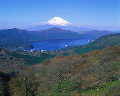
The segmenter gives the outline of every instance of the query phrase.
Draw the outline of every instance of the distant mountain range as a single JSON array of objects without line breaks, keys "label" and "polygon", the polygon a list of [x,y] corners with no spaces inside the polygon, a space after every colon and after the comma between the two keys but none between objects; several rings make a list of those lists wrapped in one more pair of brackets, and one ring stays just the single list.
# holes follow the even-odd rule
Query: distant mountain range
[{"label": "distant mountain range", "polygon": [[114,32],[103,30],[99,31],[101,30],[93,30],[89,31],[85,31],[83,34],[90,36],[92,38],[97,38],[104,35],[111,34],[115,34],[115,32]]},{"label": "distant mountain range", "polygon": [[112,32],[108,31],[100,31],[96,30],[90,31],[86,31],[85,33],[81,34],[79,34],[76,32],[68,30],[64,30],[60,28],[54,27],[55,28],[45,29],[47,30],[35,31],[31,31],[16,29],[18,28],[10,29],[0,30],[0,41],[2,42],[6,42],[10,41],[9,42],[13,41],[20,42],[38,41],[43,40],[58,39],[86,39],[84,38],[88,39],[86,38],[90,39],[90,38],[92,39],[97,38],[104,35],[108,34],[112,34]]},{"label": "distant mountain range", "polygon": [[13,41],[18,42],[22,42],[37,41],[43,40],[58,39],[82,39],[87,38],[89,37],[85,34],[79,34],[75,32],[67,30],[59,29],[61,28],[53,27],[55,28],[45,29],[47,30],[35,31],[31,31],[21,30],[16,28],[12,29],[0,30],[0,41],[2,42],[6,42],[10,41],[9,42]]}]

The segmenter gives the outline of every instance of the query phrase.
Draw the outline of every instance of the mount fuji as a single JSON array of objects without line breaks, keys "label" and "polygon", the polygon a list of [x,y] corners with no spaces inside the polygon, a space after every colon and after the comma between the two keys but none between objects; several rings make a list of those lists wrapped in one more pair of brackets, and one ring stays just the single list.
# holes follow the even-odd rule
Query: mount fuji
[{"label": "mount fuji", "polygon": [[55,17],[50,20],[46,22],[50,25],[54,25],[65,26],[71,25],[69,24],[72,24],[67,21],[59,17]]},{"label": "mount fuji", "polygon": [[60,17],[55,17],[50,20],[46,22],[38,22],[32,23],[33,24],[29,27],[24,29],[26,30],[31,31],[38,31],[47,29],[55,27],[58,27],[65,30],[69,30],[78,32],[81,31],[89,31],[92,29],[81,26],[75,25],[65,20]]}]

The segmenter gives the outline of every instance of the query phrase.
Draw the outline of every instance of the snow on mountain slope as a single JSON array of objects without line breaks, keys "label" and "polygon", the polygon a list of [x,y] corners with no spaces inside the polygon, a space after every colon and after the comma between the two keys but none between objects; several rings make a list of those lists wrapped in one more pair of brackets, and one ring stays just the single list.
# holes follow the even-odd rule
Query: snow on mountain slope
[{"label": "snow on mountain slope", "polygon": [[59,17],[55,17],[53,18],[47,22],[48,24],[53,25],[58,25],[65,26],[70,24],[72,24],[67,21]]}]

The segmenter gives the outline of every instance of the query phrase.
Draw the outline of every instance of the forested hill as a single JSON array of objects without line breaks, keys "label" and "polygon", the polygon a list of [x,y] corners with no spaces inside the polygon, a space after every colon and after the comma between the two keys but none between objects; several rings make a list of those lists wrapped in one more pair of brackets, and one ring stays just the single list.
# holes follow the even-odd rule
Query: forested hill
[{"label": "forested hill", "polygon": [[93,41],[88,44],[79,46],[71,46],[64,49],[61,49],[61,51],[69,51],[67,52],[72,51],[73,51],[78,54],[82,54],[90,52],[94,50],[100,49],[98,50],[100,50],[107,47],[112,47],[113,46],[120,45],[120,33],[116,33],[118,34],[111,34],[103,36]]},{"label": "forested hill", "polygon": [[13,78],[8,82],[9,86],[9,91],[11,95],[10,96],[20,96],[24,96],[24,94],[30,94],[27,96],[119,96],[120,92],[119,90],[120,86],[120,46],[116,46],[111,48],[106,48],[100,51],[101,50],[96,50],[86,54],[70,56],[57,56],[52,59],[48,60],[45,61],[41,63],[30,67],[27,71],[28,75],[25,75],[25,73],[21,74],[16,74],[18,75],[14,78]]}]

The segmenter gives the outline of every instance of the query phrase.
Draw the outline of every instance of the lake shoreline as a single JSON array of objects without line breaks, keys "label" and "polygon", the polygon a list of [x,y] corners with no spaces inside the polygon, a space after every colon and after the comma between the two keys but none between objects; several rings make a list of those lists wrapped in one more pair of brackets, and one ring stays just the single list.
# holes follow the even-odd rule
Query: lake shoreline
[{"label": "lake shoreline", "polygon": [[94,40],[92,39],[59,39],[55,40],[51,40],[37,41],[38,42],[34,41],[30,42],[27,44],[31,44],[35,47],[33,49],[37,51],[46,50],[47,51],[51,51],[58,50],[62,48],[65,48],[69,46],[78,46],[86,44],[88,44],[90,40]]}]

